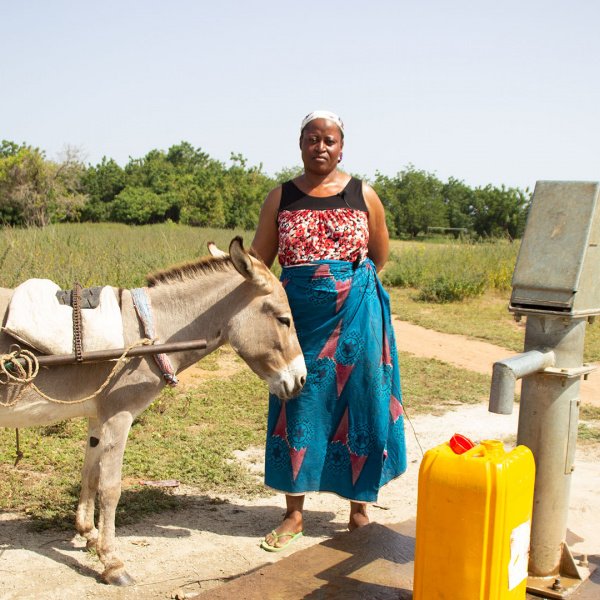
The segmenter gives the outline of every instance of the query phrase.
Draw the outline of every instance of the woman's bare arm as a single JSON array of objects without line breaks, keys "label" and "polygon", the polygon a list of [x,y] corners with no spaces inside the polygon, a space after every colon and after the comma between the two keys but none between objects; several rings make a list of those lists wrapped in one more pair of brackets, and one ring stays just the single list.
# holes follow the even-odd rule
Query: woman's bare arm
[{"label": "woman's bare arm", "polygon": [[277,255],[279,242],[278,241],[278,235],[277,218],[282,192],[281,185],[269,192],[262,206],[257,229],[250,249],[260,258],[264,261],[267,266],[271,267]]},{"label": "woman's bare arm", "polygon": [[373,189],[365,183],[363,183],[363,194],[367,208],[369,212],[369,233],[368,256],[374,263],[378,272],[383,268],[388,259],[389,249],[389,235],[385,219],[385,212],[381,201]]}]

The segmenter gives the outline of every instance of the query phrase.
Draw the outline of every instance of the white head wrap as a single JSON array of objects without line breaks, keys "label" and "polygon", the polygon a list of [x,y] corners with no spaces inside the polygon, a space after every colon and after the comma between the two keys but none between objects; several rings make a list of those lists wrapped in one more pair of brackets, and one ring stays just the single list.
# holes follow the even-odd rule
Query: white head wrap
[{"label": "white head wrap", "polygon": [[344,126],[342,121],[340,117],[334,113],[330,111],[322,110],[318,110],[312,112],[305,117],[302,122],[301,127],[301,132],[303,131],[307,124],[314,120],[319,119],[327,119],[333,121],[340,129],[343,135],[344,131]]}]

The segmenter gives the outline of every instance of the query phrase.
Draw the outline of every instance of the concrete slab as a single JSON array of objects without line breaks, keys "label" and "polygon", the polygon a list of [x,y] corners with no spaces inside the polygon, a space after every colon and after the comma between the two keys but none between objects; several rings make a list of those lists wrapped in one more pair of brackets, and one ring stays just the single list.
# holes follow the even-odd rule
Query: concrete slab
[{"label": "concrete slab", "polygon": [[[372,523],[353,532],[347,532],[304,550],[293,552],[287,557],[271,565],[246,574],[219,587],[194,596],[191,600],[412,600],[416,519],[389,526]],[[571,596],[570,600],[600,600],[600,568]],[[598,564],[600,557],[590,557],[591,562]],[[527,594],[527,600],[533,600],[540,597]]]},{"label": "concrete slab", "polygon": [[388,527],[376,523],[372,523],[353,532],[347,532],[304,550],[296,552],[278,562],[194,597],[193,600],[362,600],[409,600],[412,596],[415,519]]}]

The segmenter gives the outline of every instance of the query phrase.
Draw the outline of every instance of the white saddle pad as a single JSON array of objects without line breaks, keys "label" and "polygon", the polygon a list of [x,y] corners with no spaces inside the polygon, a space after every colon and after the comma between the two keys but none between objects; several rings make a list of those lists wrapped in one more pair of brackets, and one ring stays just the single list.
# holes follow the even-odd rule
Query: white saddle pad
[{"label": "white saddle pad", "polygon": [[[45,354],[73,354],[73,310],[71,306],[60,305],[55,293],[60,290],[58,285],[47,279],[30,279],[14,289],[9,305],[9,315],[4,330],[18,340],[31,346]],[[113,288],[107,286],[101,289],[99,307],[92,309],[82,309],[83,348],[84,352],[109,349],[119,349],[124,347],[122,316]]]}]

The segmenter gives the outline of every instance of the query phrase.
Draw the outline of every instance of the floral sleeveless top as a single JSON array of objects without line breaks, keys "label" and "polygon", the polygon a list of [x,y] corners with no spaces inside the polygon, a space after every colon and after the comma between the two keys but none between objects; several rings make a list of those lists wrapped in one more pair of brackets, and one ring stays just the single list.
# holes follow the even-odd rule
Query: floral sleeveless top
[{"label": "floral sleeveless top", "polygon": [[282,196],[279,208],[278,217],[279,246],[278,251],[279,262],[284,267],[320,260],[337,260],[353,262],[367,258],[369,236],[368,213],[362,190],[362,181],[353,177],[342,191],[331,197],[316,197],[305,194],[291,180],[282,184]]}]

